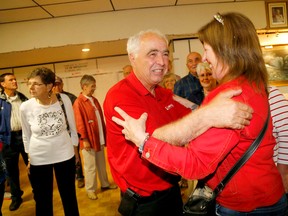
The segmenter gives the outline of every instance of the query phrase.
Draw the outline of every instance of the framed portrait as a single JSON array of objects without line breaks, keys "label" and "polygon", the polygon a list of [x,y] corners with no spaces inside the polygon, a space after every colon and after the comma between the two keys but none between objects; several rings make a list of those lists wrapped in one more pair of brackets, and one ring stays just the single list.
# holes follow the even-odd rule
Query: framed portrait
[{"label": "framed portrait", "polygon": [[263,52],[263,56],[265,63],[269,76],[269,83],[278,86],[288,85],[288,44],[284,44],[286,45],[274,45],[269,48],[262,47]]},{"label": "framed portrait", "polygon": [[287,20],[287,1],[266,1],[266,9],[267,23],[269,28],[286,28],[288,27]]}]

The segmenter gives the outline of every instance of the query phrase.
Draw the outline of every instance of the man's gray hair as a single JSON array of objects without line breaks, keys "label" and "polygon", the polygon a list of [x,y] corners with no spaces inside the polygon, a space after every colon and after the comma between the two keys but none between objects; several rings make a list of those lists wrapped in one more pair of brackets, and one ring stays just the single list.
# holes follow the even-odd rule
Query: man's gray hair
[{"label": "man's gray hair", "polygon": [[140,48],[140,44],[142,37],[148,34],[152,34],[157,35],[165,40],[168,46],[168,40],[166,36],[158,30],[154,29],[147,29],[149,30],[142,31],[130,37],[129,38],[127,42],[127,51],[128,55],[131,54],[135,54],[137,56],[138,53]]}]

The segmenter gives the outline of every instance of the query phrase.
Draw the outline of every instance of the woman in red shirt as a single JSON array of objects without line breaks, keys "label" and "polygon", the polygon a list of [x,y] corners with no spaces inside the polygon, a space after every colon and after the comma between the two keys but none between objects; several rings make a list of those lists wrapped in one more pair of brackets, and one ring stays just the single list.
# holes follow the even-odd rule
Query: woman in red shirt
[{"label": "woman in red shirt", "polygon": [[[245,103],[252,107],[254,111],[250,124],[243,129],[238,130],[211,128],[199,136],[202,132],[196,132],[186,148],[171,145],[180,139],[187,140],[186,135],[178,132],[190,127],[189,119],[193,113],[179,121],[155,130],[151,137],[147,136],[143,123],[148,115],[143,114],[140,120],[135,120],[124,114],[126,122],[113,118],[115,122],[123,126],[125,137],[134,142],[141,149],[142,158],[168,171],[182,176],[188,179],[207,179],[207,185],[214,189],[232,167],[245,152],[258,135],[263,126],[269,112],[269,108],[267,91],[268,75],[266,70],[258,37],[254,26],[248,18],[238,13],[228,13],[224,15],[217,14],[212,21],[200,29],[199,38],[203,45],[204,49],[203,61],[207,61],[210,65],[214,77],[220,84],[205,99],[202,105],[203,109],[222,91],[233,88],[242,88],[242,94],[233,98],[234,100]],[[280,175],[273,161],[273,149],[275,142],[272,132],[272,123],[270,118],[268,128],[260,145],[253,155],[228,183],[224,189],[217,197],[216,215],[286,215],[287,207],[287,201]],[[122,114],[121,110],[115,108]],[[197,115],[197,110],[193,115]],[[160,136],[163,141],[159,140]]]}]

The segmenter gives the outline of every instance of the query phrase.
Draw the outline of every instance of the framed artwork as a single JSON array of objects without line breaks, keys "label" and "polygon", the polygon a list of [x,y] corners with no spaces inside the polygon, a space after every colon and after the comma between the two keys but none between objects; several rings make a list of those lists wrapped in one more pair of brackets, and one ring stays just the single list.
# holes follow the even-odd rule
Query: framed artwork
[{"label": "framed artwork", "polygon": [[287,85],[288,87],[288,44],[284,44],[286,45],[275,45],[271,48],[266,48],[264,47],[262,48],[263,52],[263,56],[265,63],[269,76],[269,83],[273,85],[280,86]]},{"label": "framed artwork", "polygon": [[286,28],[288,27],[287,20],[287,1],[266,1],[266,9],[267,23],[269,28]]}]

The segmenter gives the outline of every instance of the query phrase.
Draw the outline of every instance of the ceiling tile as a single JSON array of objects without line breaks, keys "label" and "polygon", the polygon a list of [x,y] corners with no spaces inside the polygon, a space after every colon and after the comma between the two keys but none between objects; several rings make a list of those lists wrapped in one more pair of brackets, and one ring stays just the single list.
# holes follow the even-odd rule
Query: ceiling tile
[{"label": "ceiling tile", "polygon": [[31,0],[0,0],[0,10],[5,9],[9,9],[25,7],[38,6]]},{"label": "ceiling tile", "polygon": [[31,7],[29,8],[22,9],[6,10],[0,11],[0,24],[3,23],[7,23],[12,22],[34,20],[46,18],[52,17],[50,15],[40,8],[38,7]]},{"label": "ceiling tile", "polygon": [[115,10],[119,10],[137,8],[145,8],[154,7],[167,6],[171,6],[175,5],[176,0],[164,0],[166,1],[160,0],[136,0],[138,1],[132,0],[124,0],[126,1],[120,0],[112,0],[112,3],[115,9]]},{"label": "ceiling tile", "polygon": [[53,4],[66,3],[77,2],[84,1],[88,1],[86,0],[35,0],[36,3],[40,5],[49,5]]},{"label": "ceiling tile", "polygon": [[178,0],[177,5],[183,5],[192,4],[190,5],[195,4],[200,4],[215,3],[231,2],[234,2],[234,0]]},{"label": "ceiling tile", "polygon": [[98,12],[111,11],[113,10],[112,5],[111,5],[109,0],[105,0],[98,1],[100,0],[97,0],[93,1],[86,1],[71,3],[63,4],[59,4],[43,6],[43,8],[56,17],[63,16],[71,15],[84,14]]}]

